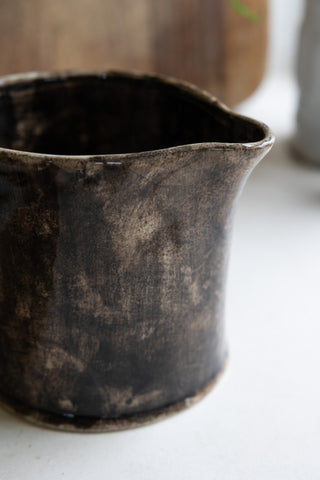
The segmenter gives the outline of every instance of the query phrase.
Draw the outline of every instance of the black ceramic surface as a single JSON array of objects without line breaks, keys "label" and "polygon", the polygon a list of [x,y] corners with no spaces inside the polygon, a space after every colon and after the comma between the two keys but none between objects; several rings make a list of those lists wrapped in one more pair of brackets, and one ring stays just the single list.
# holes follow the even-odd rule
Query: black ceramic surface
[{"label": "black ceramic surface", "polygon": [[182,408],[205,393],[223,367],[226,355],[223,327],[224,290],[230,225],[233,206],[250,171],[271,147],[273,140],[266,126],[232,113],[213,98],[187,85],[163,78],[111,72],[107,73],[25,74],[0,80],[0,390],[3,403],[34,421],[59,428],[98,431],[137,425]]}]

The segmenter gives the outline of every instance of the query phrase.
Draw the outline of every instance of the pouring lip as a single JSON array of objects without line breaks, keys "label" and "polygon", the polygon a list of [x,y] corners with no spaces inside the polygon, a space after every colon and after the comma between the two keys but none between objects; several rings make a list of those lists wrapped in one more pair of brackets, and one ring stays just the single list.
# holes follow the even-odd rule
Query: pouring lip
[{"label": "pouring lip", "polygon": [[244,121],[259,128],[264,135],[260,140],[251,142],[220,142],[211,141],[195,143],[184,143],[180,145],[142,151],[123,153],[118,153],[75,155],[55,154],[13,149],[0,146],[0,158],[4,156],[13,160],[19,160],[27,164],[71,162],[92,163],[111,165],[121,165],[122,161],[139,158],[155,156],[166,153],[170,154],[204,150],[242,151],[247,149],[254,150],[269,150],[273,145],[275,138],[269,127],[262,122],[235,112],[213,95],[184,80],[177,79],[167,75],[151,73],[142,73],[138,71],[128,71],[115,69],[109,70],[92,70],[74,69],[58,71],[34,71],[0,76],[0,89],[7,87],[19,89],[32,82],[49,83],[84,78],[106,79],[112,77],[117,77],[138,80],[148,80],[175,87],[179,90],[207,103],[219,108],[222,112],[236,119]]}]

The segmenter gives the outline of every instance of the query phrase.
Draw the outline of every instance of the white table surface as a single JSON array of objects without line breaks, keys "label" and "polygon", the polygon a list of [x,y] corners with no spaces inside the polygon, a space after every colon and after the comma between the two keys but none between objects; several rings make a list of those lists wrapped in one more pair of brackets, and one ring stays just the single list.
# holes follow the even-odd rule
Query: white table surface
[{"label": "white table surface", "polygon": [[290,78],[274,77],[266,81],[255,95],[240,107],[240,111],[268,122],[278,137],[275,147],[256,169],[247,183],[236,213],[228,281],[226,320],[230,351],[230,359],[226,372],[214,390],[196,406],[166,421],[131,431],[108,434],[69,434],[41,429],[28,424],[0,410],[0,480],[95,479],[128,480],[210,479],[215,480],[320,480],[320,294],[320,170],[292,161],[288,145],[293,131],[296,91]]}]

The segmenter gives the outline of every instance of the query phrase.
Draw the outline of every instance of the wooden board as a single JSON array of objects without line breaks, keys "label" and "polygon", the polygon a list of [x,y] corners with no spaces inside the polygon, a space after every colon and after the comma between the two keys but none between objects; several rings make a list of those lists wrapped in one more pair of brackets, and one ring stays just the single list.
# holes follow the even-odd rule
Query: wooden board
[{"label": "wooden board", "polygon": [[0,5],[0,39],[1,45],[0,74],[32,70],[52,70],[76,68],[101,69],[114,68],[164,73],[190,81],[210,91],[229,104],[234,104],[249,95],[260,82],[264,70],[267,40],[267,0],[245,0],[245,4],[261,16],[261,22],[257,24],[243,17],[233,10],[227,0],[27,0],[1,0]]}]

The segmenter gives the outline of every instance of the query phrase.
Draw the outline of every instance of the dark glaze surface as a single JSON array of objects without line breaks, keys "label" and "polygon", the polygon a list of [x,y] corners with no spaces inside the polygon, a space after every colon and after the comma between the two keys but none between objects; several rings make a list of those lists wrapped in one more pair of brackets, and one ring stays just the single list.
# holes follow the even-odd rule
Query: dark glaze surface
[{"label": "dark glaze surface", "polygon": [[51,157],[0,150],[0,391],[7,401],[54,414],[116,418],[144,413],[170,406],[206,387],[222,369],[226,354],[223,330],[224,290],[230,222],[233,205],[249,172],[271,146],[272,140],[262,145],[266,131],[256,123],[244,120],[171,84],[150,79],[115,76],[110,79],[83,77],[53,82],[35,81],[15,83],[0,89],[0,142],[2,146],[45,153],[84,154],[110,153],[153,149],[199,141],[262,142],[256,146],[191,146],[133,155],[79,158]]}]

